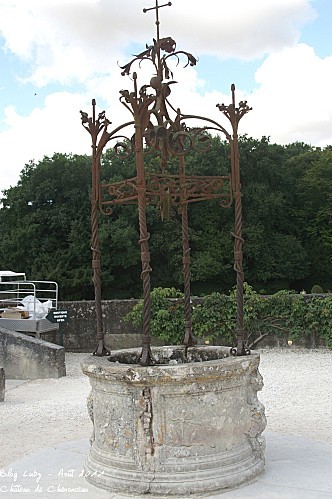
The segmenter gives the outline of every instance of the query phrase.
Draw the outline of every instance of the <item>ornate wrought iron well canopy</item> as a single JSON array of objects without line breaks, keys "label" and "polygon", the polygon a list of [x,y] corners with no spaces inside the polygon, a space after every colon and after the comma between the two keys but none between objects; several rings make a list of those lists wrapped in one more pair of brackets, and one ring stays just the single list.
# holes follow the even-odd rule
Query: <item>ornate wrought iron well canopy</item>
[{"label": "ornate wrought iron well canopy", "polygon": [[[146,214],[147,205],[159,206],[161,218],[168,217],[171,208],[177,208],[182,224],[182,252],[185,312],[183,342],[186,349],[196,343],[192,328],[190,296],[190,251],[188,231],[188,204],[219,198],[221,207],[229,207],[234,203],[234,268],[236,275],[237,303],[237,344],[231,350],[232,354],[241,356],[250,353],[245,345],[245,337],[243,325],[243,285],[244,281],[243,266],[242,210],[238,142],[238,126],[241,118],[251,109],[244,100],[235,105],[235,86],[231,85],[231,101],[229,105],[217,104],[218,109],[230,124],[231,132],[215,120],[194,114],[183,114],[180,109],[172,104],[170,98],[172,87],[176,83],[173,79],[172,60],[178,63],[183,60],[186,66],[196,66],[197,60],[191,53],[177,49],[176,42],[170,37],[160,37],[159,11],[162,7],[171,6],[171,2],[161,5],[155,0],[155,6],[142,11],[155,11],[156,36],[151,44],[121,68],[123,76],[129,76],[132,81],[132,90],[120,90],[120,100],[131,116],[131,120],[110,130],[111,122],[107,119],[104,110],[96,116],[96,101],[92,100],[92,117],[81,111],[82,124],[92,137],[92,184],[91,207],[92,233],[92,263],[95,294],[97,332],[97,346],[94,353],[99,356],[110,355],[105,345],[101,306],[101,286],[100,253],[98,230],[98,210],[107,215],[112,214],[112,206],[137,203],[138,209],[143,295],[143,345],[139,362],[143,365],[153,364],[150,329],[151,303],[149,236]],[[230,174],[221,176],[191,176],[186,174],[185,159],[187,154],[196,148],[208,150],[211,133],[219,133],[226,138],[230,146]],[[118,182],[106,184],[100,181],[101,159],[104,149],[113,140],[115,152],[124,155],[135,154],[137,176]],[[149,173],[145,166],[145,153],[152,149],[159,154],[159,172]],[[152,69],[152,76],[148,83],[139,86],[136,68],[140,69],[143,63],[148,63]],[[169,162],[177,160],[177,173],[170,172]],[[130,129],[135,132],[128,136]]]}]

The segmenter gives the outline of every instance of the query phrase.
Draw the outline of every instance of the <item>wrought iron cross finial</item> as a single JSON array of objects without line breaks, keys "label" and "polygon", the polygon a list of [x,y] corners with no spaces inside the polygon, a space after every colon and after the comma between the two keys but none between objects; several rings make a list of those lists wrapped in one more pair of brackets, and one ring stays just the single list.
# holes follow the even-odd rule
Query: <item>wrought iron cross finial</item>
[{"label": "wrought iron cross finial", "polygon": [[154,0],[156,1],[156,3],[155,7],[145,8],[143,10],[144,14],[145,13],[151,10],[156,10],[156,19],[155,23],[157,27],[157,40],[158,42],[160,38],[159,29],[160,22],[159,19],[159,9],[165,6],[170,6],[173,4],[169,1],[168,3],[161,5],[158,4],[158,0]]}]

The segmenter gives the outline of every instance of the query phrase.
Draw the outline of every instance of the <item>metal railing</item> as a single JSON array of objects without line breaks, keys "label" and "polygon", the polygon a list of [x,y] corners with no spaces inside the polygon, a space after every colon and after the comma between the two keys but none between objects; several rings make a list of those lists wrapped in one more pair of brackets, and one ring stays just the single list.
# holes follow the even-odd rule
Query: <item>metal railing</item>
[{"label": "metal railing", "polygon": [[14,281],[0,282],[0,310],[3,310],[5,316],[6,312],[13,310],[20,310],[29,314],[29,318],[36,320],[45,317],[50,309],[57,309],[58,299],[58,284],[53,281],[30,281],[24,280],[22,281]]}]

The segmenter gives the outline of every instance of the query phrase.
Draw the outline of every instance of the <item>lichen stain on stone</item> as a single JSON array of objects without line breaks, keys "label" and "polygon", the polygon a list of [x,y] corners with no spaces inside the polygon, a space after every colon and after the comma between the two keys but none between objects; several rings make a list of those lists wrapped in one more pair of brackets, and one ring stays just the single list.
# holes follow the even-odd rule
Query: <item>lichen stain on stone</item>
[{"label": "lichen stain on stone", "polygon": [[92,364],[87,367],[87,372],[94,374],[97,374],[101,372],[102,370],[99,366],[95,365],[92,365]]},{"label": "lichen stain on stone", "polygon": [[174,448],[173,453],[174,457],[179,458],[185,458],[190,456],[190,451],[188,449],[180,448]]},{"label": "lichen stain on stone", "polygon": [[137,370],[133,369],[128,369],[125,377],[131,381],[140,381],[140,376]]},{"label": "lichen stain on stone", "polygon": [[165,443],[165,425],[161,424],[158,433],[158,441],[154,443],[160,446],[164,445]]}]

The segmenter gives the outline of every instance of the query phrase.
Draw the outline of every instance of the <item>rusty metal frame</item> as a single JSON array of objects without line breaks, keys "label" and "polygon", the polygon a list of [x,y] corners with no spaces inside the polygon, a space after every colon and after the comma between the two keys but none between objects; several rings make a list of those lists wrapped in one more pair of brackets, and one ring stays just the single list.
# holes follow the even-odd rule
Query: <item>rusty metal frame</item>
[{"label": "rusty metal frame", "polygon": [[[242,212],[238,141],[238,123],[250,109],[246,101],[235,104],[235,85],[231,86],[232,103],[228,105],[217,104],[218,108],[231,124],[232,134],[214,120],[202,116],[182,114],[179,108],[174,108],[169,100],[173,75],[169,67],[169,58],[185,59],[185,65],[195,66],[197,61],[192,54],[176,49],[176,42],[170,37],[160,39],[159,24],[159,9],[172,3],[161,5],[155,0],[155,6],[142,11],[155,10],[157,33],[152,44],[121,68],[123,75],[131,75],[133,82],[133,91],[120,90],[120,101],[132,115],[132,120],[112,130],[108,130],[110,124],[103,110],[96,118],[96,101],[92,100],[92,117],[81,111],[82,124],[92,137],[92,182],[91,205],[92,237],[92,261],[97,323],[97,346],[94,353],[99,356],[110,355],[104,343],[101,303],[100,252],[98,234],[98,211],[110,216],[113,206],[125,204],[138,204],[138,211],[143,292],[143,342],[140,363],[144,365],[154,364],[151,346],[150,328],[151,306],[149,237],[146,215],[146,206],[150,204],[159,206],[162,219],[171,207],[177,207],[182,220],[182,234],[185,318],[183,342],[186,348],[197,343],[192,330],[190,295],[190,251],[188,231],[188,204],[218,198],[222,207],[230,207],[235,200],[234,247],[234,268],[237,278],[237,345],[230,351],[235,355],[244,355],[250,353],[245,345],[245,336],[243,322],[243,286],[244,280],[243,263]],[[185,158],[187,153],[198,148],[208,149],[211,130],[223,134],[230,144],[231,158],[230,174],[222,176],[187,176],[185,169]],[[101,157],[105,147],[111,140],[115,141],[114,152],[124,155],[135,154],[136,162],[136,177],[109,184],[100,183]],[[135,64],[139,65],[146,61],[153,65],[155,72],[149,83],[139,87],[137,73],[131,70]],[[145,167],[145,148],[158,152],[160,159],[160,173],[148,173]],[[168,173],[169,158],[178,158],[178,174]],[[129,138],[123,133],[127,127],[134,127],[134,134]],[[187,125],[193,121],[193,128]]]}]

